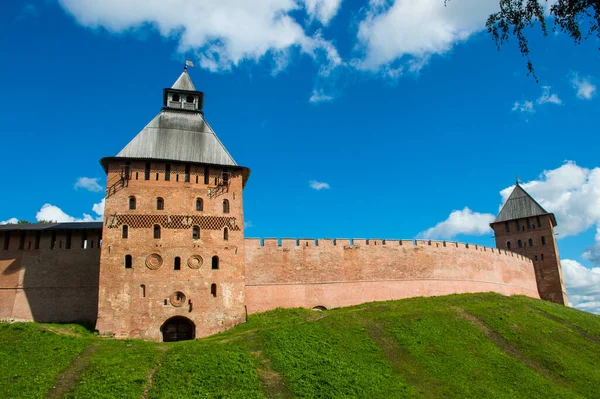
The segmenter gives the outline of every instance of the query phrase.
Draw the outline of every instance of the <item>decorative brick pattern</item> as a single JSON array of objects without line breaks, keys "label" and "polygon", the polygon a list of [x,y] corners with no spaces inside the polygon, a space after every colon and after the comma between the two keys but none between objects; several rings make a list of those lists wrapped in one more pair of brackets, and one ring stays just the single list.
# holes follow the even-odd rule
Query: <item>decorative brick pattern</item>
[{"label": "decorative brick pattern", "polygon": [[141,214],[133,214],[129,215],[121,215],[107,216],[105,225],[109,228],[119,228],[124,225],[134,229],[143,228],[150,228],[156,225],[169,229],[191,229],[195,225],[199,226],[202,230],[222,230],[225,226],[232,231],[241,231],[240,225],[235,217],[212,216],[188,215],[163,215]]}]

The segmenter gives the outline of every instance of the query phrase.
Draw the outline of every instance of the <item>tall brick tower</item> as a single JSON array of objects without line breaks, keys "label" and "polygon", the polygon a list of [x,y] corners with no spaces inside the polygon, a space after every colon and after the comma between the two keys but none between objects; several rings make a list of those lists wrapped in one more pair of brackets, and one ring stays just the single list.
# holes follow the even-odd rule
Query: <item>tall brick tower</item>
[{"label": "tall brick tower", "polygon": [[533,260],[537,282],[539,294],[542,299],[565,305],[569,304],[563,280],[562,271],[554,230],[557,224],[554,213],[549,213],[530,196],[517,182],[515,187],[504,205],[495,221],[490,225],[494,231],[497,248],[509,250],[523,255]]},{"label": "tall brick tower", "polygon": [[101,254],[97,329],[104,335],[170,341],[204,337],[232,327],[245,320],[243,189],[250,172],[248,168],[238,166],[204,118],[203,107],[204,94],[195,89],[186,69],[172,86],[163,90],[164,107],[158,115],[114,157],[102,158],[101,163],[107,174],[107,184],[102,249]]}]

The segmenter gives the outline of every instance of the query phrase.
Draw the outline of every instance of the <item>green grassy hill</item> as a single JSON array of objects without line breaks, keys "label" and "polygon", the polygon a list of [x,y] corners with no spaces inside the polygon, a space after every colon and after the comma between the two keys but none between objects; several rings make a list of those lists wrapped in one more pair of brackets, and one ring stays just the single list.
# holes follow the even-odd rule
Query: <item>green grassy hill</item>
[{"label": "green grassy hill", "polygon": [[80,326],[26,323],[0,324],[0,397],[5,398],[250,398],[333,397],[392,398],[415,397],[438,398],[448,397],[473,398],[600,398],[600,317],[549,303],[522,297],[505,297],[494,294],[474,294],[385,302],[320,312],[300,309],[280,310],[251,316],[247,323],[225,333],[202,340],[159,344],[132,340],[124,341],[97,338]]}]

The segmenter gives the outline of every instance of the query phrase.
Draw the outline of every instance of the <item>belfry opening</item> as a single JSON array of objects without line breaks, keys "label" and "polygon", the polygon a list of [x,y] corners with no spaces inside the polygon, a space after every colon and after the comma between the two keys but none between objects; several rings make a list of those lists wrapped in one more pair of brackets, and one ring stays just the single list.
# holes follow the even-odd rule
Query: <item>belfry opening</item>
[{"label": "belfry opening", "polygon": [[195,338],[195,326],[193,322],[189,319],[185,317],[181,316],[177,316],[169,319],[165,322],[161,328],[163,342],[174,342],[178,341],[191,340]]}]

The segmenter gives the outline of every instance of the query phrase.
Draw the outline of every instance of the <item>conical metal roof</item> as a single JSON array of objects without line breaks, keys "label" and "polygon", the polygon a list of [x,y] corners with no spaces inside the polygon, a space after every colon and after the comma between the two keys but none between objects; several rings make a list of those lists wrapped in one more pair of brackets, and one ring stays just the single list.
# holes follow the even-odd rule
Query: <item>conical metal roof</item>
[{"label": "conical metal roof", "polygon": [[494,223],[530,217],[550,214],[555,225],[556,225],[556,221],[554,215],[548,212],[536,201],[518,184],[517,184],[503,206]]},{"label": "conical metal roof", "polygon": [[175,82],[171,88],[173,89],[189,91],[196,91],[195,87],[189,76],[187,72],[186,68]]}]

